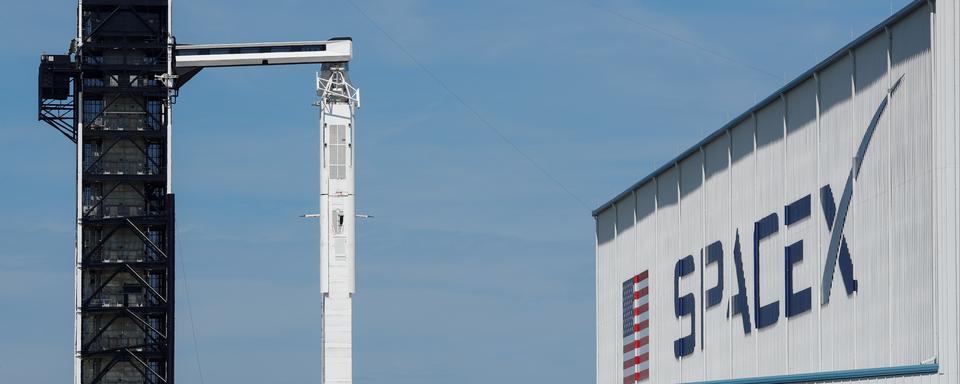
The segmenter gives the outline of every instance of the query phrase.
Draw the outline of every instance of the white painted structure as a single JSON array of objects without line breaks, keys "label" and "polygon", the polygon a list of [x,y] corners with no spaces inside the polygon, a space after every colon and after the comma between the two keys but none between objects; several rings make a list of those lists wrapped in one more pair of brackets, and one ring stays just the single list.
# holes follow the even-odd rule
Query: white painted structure
[{"label": "white painted structure", "polygon": [[[597,228],[597,384],[632,383],[624,368],[624,283],[647,270],[649,293],[649,343],[644,350],[650,383],[753,382],[859,382],[960,383],[960,226],[960,119],[960,5],[956,0],[916,1],[595,211]],[[676,298],[690,295],[695,299],[694,313],[677,316]],[[719,240],[722,250],[721,263],[709,263],[702,250]],[[746,294],[748,328],[734,309],[739,293]],[[674,342],[693,333],[694,346],[689,353],[677,353]],[[757,324],[757,306],[778,312],[775,321]],[[787,263],[786,248],[802,242],[802,259]],[[722,286],[719,304],[707,304],[707,291]],[[810,306],[798,305],[797,295],[809,287]],[[683,259],[692,260],[692,273],[677,273]],[[844,280],[845,268],[857,284]]]},{"label": "white painted structure", "polygon": [[322,350],[322,382],[326,384],[352,384],[352,295],[355,290],[354,272],[355,232],[354,114],[359,105],[359,91],[350,84],[347,74],[348,63],[352,58],[352,40],[348,38],[335,38],[330,40],[314,41],[228,44],[196,44],[176,46],[176,70],[181,85],[203,68],[322,63],[322,69],[316,78],[321,131],[320,214],[304,216],[320,218],[321,232]]},{"label": "white painted structure", "polygon": [[178,68],[207,67],[225,67],[259,65],[302,64],[337,62],[348,62],[352,56],[352,40],[341,40],[250,43],[218,44],[184,44],[176,45],[176,64]]},{"label": "white painted structure", "polygon": [[355,163],[354,149],[355,113],[359,107],[360,91],[350,84],[348,76],[348,63],[352,58],[352,40],[348,38],[335,38],[323,41],[222,44],[204,44],[176,45],[175,50],[177,78],[181,86],[203,68],[322,63],[322,68],[316,78],[317,95],[321,98],[316,104],[320,109],[320,213],[306,216],[320,218],[322,317],[322,383],[327,384],[352,384],[352,296],[355,291]]},{"label": "white painted structure", "polygon": [[359,91],[350,84],[345,63],[324,64],[322,71],[317,76],[317,90],[319,97],[321,139],[320,146],[320,210],[322,321],[323,384],[352,384],[352,296],[355,292],[355,262],[356,240],[355,224],[357,216],[355,210],[355,113],[359,105]]}]

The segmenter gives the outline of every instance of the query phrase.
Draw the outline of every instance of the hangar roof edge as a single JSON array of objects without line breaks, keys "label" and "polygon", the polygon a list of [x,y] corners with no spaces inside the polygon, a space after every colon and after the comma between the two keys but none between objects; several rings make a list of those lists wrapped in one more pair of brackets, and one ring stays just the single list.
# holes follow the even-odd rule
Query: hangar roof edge
[{"label": "hangar roof edge", "polygon": [[844,46],[770,95],[686,150],[616,196],[592,211],[592,216],[596,217],[602,212],[609,208],[632,192],[666,171],[710,142],[742,122],[761,109],[810,78],[816,73],[843,58],[850,51],[904,18],[922,6],[936,1],[930,0],[915,0],[860,36]]}]

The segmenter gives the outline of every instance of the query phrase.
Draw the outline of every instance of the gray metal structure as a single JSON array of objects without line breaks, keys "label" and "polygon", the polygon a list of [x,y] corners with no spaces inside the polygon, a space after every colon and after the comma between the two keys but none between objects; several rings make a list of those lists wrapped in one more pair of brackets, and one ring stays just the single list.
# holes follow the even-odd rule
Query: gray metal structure
[{"label": "gray metal structure", "polygon": [[595,211],[597,238],[597,383],[760,383],[855,382],[960,383],[960,250],[957,243],[960,221],[960,3],[943,1],[915,1]]}]

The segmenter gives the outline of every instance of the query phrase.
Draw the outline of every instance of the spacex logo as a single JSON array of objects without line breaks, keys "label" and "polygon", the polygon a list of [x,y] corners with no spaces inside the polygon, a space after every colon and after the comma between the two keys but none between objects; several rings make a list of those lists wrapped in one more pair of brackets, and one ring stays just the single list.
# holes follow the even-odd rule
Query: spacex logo
[{"label": "spacex logo", "polygon": [[[889,100],[901,83],[902,75],[890,89],[878,107],[860,142],[851,169],[839,198],[839,204],[835,203],[834,194],[829,184],[819,189],[820,201],[826,227],[830,234],[821,283],[820,305],[829,304],[833,279],[838,263],[846,293],[850,295],[857,291],[857,281],[854,277],[854,269],[849,248],[843,232],[853,193],[854,180],[858,177],[860,168],[879,121],[888,104]],[[743,327],[744,334],[776,324],[780,318],[780,301],[765,302],[760,291],[760,265],[764,257],[777,257],[773,255],[760,255],[760,245],[763,240],[780,231],[781,218],[775,211],[755,222],[753,230],[753,281],[752,304],[746,288],[746,276],[743,266],[741,232],[738,228],[734,235],[732,257],[736,274],[734,293],[730,298],[727,318],[739,317]],[[693,254],[681,258],[674,266],[674,314],[678,319],[689,318],[689,332],[674,341],[674,354],[676,358],[691,355],[695,350],[697,338],[697,298],[693,292],[680,296],[680,283],[682,279],[694,277],[696,262]],[[788,318],[811,311],[812,289],[808,287],[798,291],[793,276],[793,266],[804,259],[804,241],[797,241],[784,248],[784,309]],[[702,311],[714,310],[721,303],[724,292],[724,245],[718,240],[700,250],[701,269],[717,263],[717,286],[704,289],[705,300]],[[785,231],[801,220],[811,216],[811,194],[785,206],[782,223]],[[701,271],[700,276],[702,286],[704,276]]]}]

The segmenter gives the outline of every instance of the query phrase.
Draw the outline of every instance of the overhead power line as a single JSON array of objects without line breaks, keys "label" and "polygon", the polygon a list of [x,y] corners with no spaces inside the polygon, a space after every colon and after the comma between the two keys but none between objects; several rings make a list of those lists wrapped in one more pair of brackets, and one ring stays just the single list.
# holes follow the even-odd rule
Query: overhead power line
[{"label": "overhead power line", "polygon": [[616,10],[601,5],[589,0],[583,0],[583,2],[595,8],[610,14],[630,23],[667,38],[701,51],[728,62],[773,78],[784,82],[784,77],[745,62],[691,40],[683,38],[651,25],[640,21]]},{"label": "overhead power line", "polygon": [[396,39],[352,0],[346,0],[355,9],[389,40],[429,77],[461,104],[486,128],[492,132],[516,152],[532,166],[573,199],[585,209],[590,209],[588,205],[535,160],[525,152],[491,123],[487,119],[455,92],[442,80],[431,71]]},{"label": "overhead power line", "polygon": [[201,366],[200,359],[199,345],[197,335],[196,327],[194,321],[194,317],[186,271],[186,263],[183,257],[183,245],[182,247],[183,242],[178,230],[177,236],[180,240],[175,245],[178,249],[177,256],[181,269],[181,274],[180,279],[183,281],[187,304],[187,314],[190,322],[193,340],[196,364],[200,383],[204,384],[204,378]]}]

